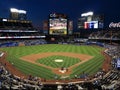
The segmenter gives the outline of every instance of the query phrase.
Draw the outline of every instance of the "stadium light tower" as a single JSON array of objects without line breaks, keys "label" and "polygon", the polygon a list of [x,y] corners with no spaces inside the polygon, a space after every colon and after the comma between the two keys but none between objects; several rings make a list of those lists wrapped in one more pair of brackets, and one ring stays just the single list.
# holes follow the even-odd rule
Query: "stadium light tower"
[{"label": "stadium light tower", "polygon": [[19,13],[18,14],[19,10],[15,8],[10,8],[10,19],[18,19]]},{"label": "stadium light tower", "polygon": [[27,19],[26,12],[25,10],[19,10],[19,20],[26,20]]},{"label": "stadium light tower", "polygon": [[26,11],[25,10],[21,10],[14,8],[10,8],[10,17],[11,19],[22,20],[26,20]]},{"label": "stadium light tower", "polygon": [[26,14],[26,11],[24,10],[19,10],[19,13],[24,14]]},{"label": "stadium light tower", "polygon": [[18,13],[18,9],[14,8],[10,8],[10,12],[14,12]]},{"label": "stadium light tower", "polygon": [[10,8],[10,11],[13,12],[19,13],[26,14],[26,11],[24,10],[19,10],[15,8]]},{"label": "stadium light tower", "polygon": [[83,13],[82,12],[81,17],[88,16],[93,16],[93,12],[86,12],[88,13]]}]

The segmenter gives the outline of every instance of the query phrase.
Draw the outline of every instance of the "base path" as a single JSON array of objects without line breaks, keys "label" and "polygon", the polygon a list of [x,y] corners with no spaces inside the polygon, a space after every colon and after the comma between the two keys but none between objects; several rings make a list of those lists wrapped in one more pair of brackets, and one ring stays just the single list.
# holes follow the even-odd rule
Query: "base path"
[{"label": "base path", "polygon": [[[81,64],[93,58],[93,56],[82,54],[73,53],[61,52],[57,52],[51,53],[53,52],[47,53],[49,52],[45,53],[33,54],[25,56],[24,56],[19,59],[24,60],[31,63],[36,64],[40,66],[42,66],[46,68],[51,69],[55,74],[59,74],[64,75],[62,74],[67,75],[71,74],[73,68],[76,67]],[[68,67],[66,72],[64,73],[59,72],[60,68],[55,68],[48,66],[47,66],[43,64],[37,63],[36,60],[47,57],[52,56],[54,55],[67,56],[69,57],[78,58],[82,61],[80,62],[69,67]]]}]

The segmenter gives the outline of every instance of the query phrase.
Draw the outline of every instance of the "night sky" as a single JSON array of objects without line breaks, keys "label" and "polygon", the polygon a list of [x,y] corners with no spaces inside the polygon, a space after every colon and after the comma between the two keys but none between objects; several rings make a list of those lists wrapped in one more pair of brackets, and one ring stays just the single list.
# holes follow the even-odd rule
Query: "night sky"
[{"label": "night sky", "polygon": [[22,9],[27,11],[27,14],[28,20],[32,20],[34,25],[37,26],[41,26],[43,21],[48,19],[48,15],[55,12],[58,13],[63,13],[68,15],[70,20],[72,20],[74,21],[74,25],[77,24],[77,19],[82,15],[80,14],[85,12],[92,11],[96,14],[104,14],[105,18],[105,26],[109,27],[108,26],[110,22],[120,22],[120,0],[0,0],[0,17],[4,18],[8,18],[9,16],[9,9],[12,8]]}]

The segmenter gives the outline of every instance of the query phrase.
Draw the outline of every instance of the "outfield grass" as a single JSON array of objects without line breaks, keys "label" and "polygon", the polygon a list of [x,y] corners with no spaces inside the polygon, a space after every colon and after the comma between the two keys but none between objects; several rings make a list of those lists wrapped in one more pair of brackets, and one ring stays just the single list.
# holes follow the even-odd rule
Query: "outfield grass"
[{"label": "outfield grass", "polygon": [[[92,74],[96,73],[101,67],[101,66],[103,62],[104,58],[100,53],[101,50],[103,50],[103,48],[101,48],[93,46],[84,46],[68,45],[51,44],[47,44],[45,45],[29,46],[16,47],[0,48],[0,50],[5,51],[8,53],[7,58],[7,60],[14,64],[14,66],[24,73],[26,74],[30,74],[34,76],[37,76],[48,79],[53,79],[55,75],[51,70],[44,67],[33,64],[19,59],[21,57],[27,55],[40,53],[47,52],[70,52],[74,53],[87,54],[95,57],[90,60],[77,67],[74,68],[71,75],[70,75],[72,79],[76,74],[79,75],[83,72],[85,72],[91,75]],[[72,62],[68,62],[72,64],[69,65],[73,65],[73,60]]]}]

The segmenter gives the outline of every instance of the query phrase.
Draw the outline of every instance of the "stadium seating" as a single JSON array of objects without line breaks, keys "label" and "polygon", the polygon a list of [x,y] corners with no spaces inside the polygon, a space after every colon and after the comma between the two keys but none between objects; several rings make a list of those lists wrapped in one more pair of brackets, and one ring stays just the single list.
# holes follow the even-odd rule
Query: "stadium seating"
[{"label": "stadium seating", "polygon": [[120,40],[120,36],[119,38],[120,34],[120,31],[118,30],[104,30],[102,31],[94,32],[90,34],[89,39],[104,39],[102,40],[106,39],[111,40],[109,39],[116,40]]}]

